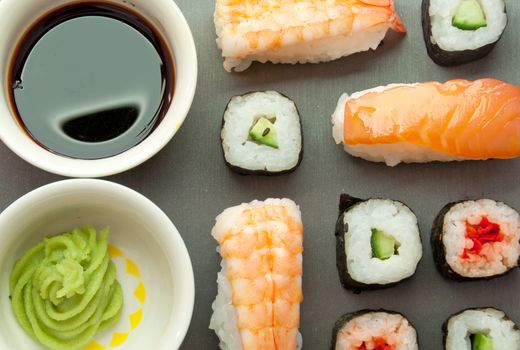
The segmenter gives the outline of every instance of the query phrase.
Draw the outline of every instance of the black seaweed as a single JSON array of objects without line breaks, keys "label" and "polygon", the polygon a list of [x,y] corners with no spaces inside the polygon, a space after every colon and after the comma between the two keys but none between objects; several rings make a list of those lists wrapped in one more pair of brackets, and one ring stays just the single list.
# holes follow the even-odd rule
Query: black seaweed
[{"label": "black seaweed", "polygon": [[351,276],[347,267],[347,258],[345,250],[345,234],[348,230],[348,227],[345,227],[343,218],[346,212],[347,212],[360,203],[366,201],[346,194],[341,194],[339,206],[339,214],[335,229],[336,245],[336,262],[339,278],[342,285],[345,289],[353,291],[356,295],[364,291],[383,289],[389,288],[411,278],[412,276],[393,283],[383,284],[365,284],[355,280]]},{"label": "black seaweed", "polygon": [[513,322],[515,331],[520,331],[520,329],[516,323],[512,321],[508,315],[503,311],[499,309],[492,307],[479,307],[477,308],[468,308],[451,315],[443,324],[442,326],[443,340],[443,345],[445,350],[447,350],[446,341],[447,343],[448,330],[448,326],[449,322],[452,318],[461,314],[466,311],[473,310],[478,311],[482,310],[491,309],[499,311],[504,313],[505,315],[503,319],[504,320]]},{"label": "black seaweed", "polygon": [[[446,261],[446,253],[443,242],[443,229],[445,216],[454,205],[468,201],[466,200],[449,203],[442,208],[434,220],[432,226],[430,242],[431,244],[434,261],[438,271],[445,278],[459,282],[483,280],[490,280],[505,275],[514,270],[514,267],[503,273],[492,276],[474,278],[463,276],[454,271]],[[517,265],[518,267],[520,264],[520,258]]]},{"label": "black seaweed", "polygon": [[[348,313],[343,315],[336,321],[332,331],[332,339],[330,349],[335,350],[336,346],[337,338],[338,334],[345,325],[352,320],[356,318],[370,313],[383,312],[388,314],[399,315],[406,319],[406,316],[398,312],[393,311],[389,311],[384,309],[375,310],[371,309],[364,309],[356,312]],[[412,328],[416,330],[413,324],[408,320],[408,322]]]},{"label": "black seaweed", "polygon": [[431,29],[431,19],[429,15],[430,0],[423,0],[422,5],[422,22],[424,39],[428,53],[432,60],[439,65],[446,66],[453,66],[462,64],[477,60],[484,57],[490,53],[496,44],[500,40],[501,36],[494,42],[474,50],[446,51],[442,49],[431,41],[432,34]]},{"label": "black seaweed", "polygon": [[443,242],[442,240],[443,232],[444,217],[452,207],[461,202],[453,202],[449,203],[443,207],[434,220],[432,226],[430,244],[431,242],[432,251],[435,264],[439,272],[446,278],[456,280],[468,280],[454,271],[453,271],[449,265],[446,260],[446,254]]},{"label": "black seaweed", "polygon": [[[233,165],[227,161],[223,147],[223,141],[222,136],[220,136],[222,152],[225,164],[233,171],[241,175],[255,175],[272,176],[281,175],[293,172],[298,168],[301,163],[303,158],[304,142],[304,137],[303,130],[300,113],[296,104],[293,100],[297,113],[300,118],[301,147],[298,159],[298,161],[295,166],[289,169],[284,170],[276,172],[273,172],[265,170],[252,170]],[[225,124],[224,117],[225,113],[232,98],[237,96],[234,96],[228,101],[222,119],[221,127],[220,131],[222,130]],[[245,96],[259,92],[257,91],[252,91],[238,96]],[[292,101],[288,96],[277,91],[276,92]]]}]

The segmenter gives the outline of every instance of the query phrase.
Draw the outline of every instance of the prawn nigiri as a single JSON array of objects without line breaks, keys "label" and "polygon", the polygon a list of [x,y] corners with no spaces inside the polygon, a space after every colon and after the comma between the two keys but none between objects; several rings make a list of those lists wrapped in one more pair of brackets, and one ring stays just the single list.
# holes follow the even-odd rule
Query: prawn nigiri
[{"label": "prawn nigiri", "polygon": [[377,48],[390,28],[397,32],[407,32],[394,7],[394,0],[255,0],[216,0],[216,7],[214,15],[218,46],[222,51],[222,55],[225,59],[224,66],[227,71],[242,71],[248,68],[253,61],[280,63],[315,63],[334,60],[354,53]]},{"label": "prawn nigiri", "polygon": [[262,202],[256,201],[229,208],[217,217],[212,234],[220,245],[219,252],[222,258],[222,270],[217,274],[218,294],[213,304],[213,314],[210,324],[220,339],[220,349],[239,350],[293,350],[301,348],[301,338],[299,334],[300,304],[303,300],[302,281],[303,230],[299,208],[293,201],[286,199],[268,199]]},{"label": "prawn nigiri", "polygon": [[343,143],[346,151],[352,155],[376,162],[383,162],[392,167],[399,163],[464,160],[503,159],[520,157],[520,88],[495,79],[482,79],[477,81],[453,80],[445,83],[431,82],[412,84],[394,84],[340,97],[337,107],[332,117],[333,136],[337,144]]}]

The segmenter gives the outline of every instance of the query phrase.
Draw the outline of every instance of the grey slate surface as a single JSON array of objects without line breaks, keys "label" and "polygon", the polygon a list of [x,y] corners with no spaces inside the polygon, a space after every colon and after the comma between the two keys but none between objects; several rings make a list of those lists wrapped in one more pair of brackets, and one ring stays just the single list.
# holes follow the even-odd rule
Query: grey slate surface
[{"label": "grey slate surface", "polygon": [[[419,0],[397,0],[397,7],[409,31],[404,38],[392,32],[378,51],[359,54],[327,64],[298,66],[255,64],[243,74],[230,74],[223,71],[220,53],[216,47],[212,16],[215,0],[177,0],[193,31],[199,55],[199,84],[193,107],[183,127],[165,149],[149,161],[133,170],[107,179],[135,189],[159,205],[173,221],[183,236],[192,258],[196,283],[196,301],[192,323],[182,349],[218,349],[218,339],[208,328],[212,302],[216,292],[216,276],[220,260],[215,251],[216,245],[209,232],[216,216],[226,207],[268,197],[290,197],[301,206],[305,230],[304,275],[304,301],[301,311],[301,328],[305,349],[328,349],[333,324],[341,314],[365,308],[386,308],[404,313],[416,325],[422,350],[441,349],[441,325],[448,316],[464,308],[476,306],[494,306],[504,309],[515,321],[520,322],[519,298],[520,276],[518,271],[493,281],[461,284],[443,280],[434,268],[429,243],[429,232],[433,218],[445,203],[459,199],[489,197],[506,202],[520,210],[520,160],[404,165],[393,168],[352,158],[335,145],[331,136],[330,116],[341,92],[353,92],[388,83],[492,77],[520,85],[519,55],[520,1],[507,0],[510,21],[502,40],[488,58],[462,66],[446,69],[435,65],[427,56],[422,37]],[[342,191],[361,197],[385,197],[404,201],[418,215],[424,248],[424,255],[414,278],[392,289],[354,295],[341,288],[336,270],[334,231],[339,195]],[[254,90],[275,89],[291,97],[300,109],[305,139],[305,152],[302,164],[294,173],[277,177],[244,177],[231,172],[224,164],[219,144],[219,131],[222,113],[231,96]],[[26,163],[0,143],[0,210],[28,191],[61,178],[44,172]]]}]

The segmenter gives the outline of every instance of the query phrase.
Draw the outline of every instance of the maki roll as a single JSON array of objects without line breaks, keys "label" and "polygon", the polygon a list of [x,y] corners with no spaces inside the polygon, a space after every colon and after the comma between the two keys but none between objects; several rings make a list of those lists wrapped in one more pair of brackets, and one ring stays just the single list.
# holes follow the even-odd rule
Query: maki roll
[{"label": "maki roll", "polygon": [[344,315],[336,322],[333,330],[333,334],[331,346],[331,350],[418,350],[417,334],[415,329],[411,323],[401,314],[395,312],[383,311],[363,310],[358,312]]},{"label": "maki roll", "polygon": [[491,278],[504,274],[518,266],[520,255],[520,216],[515,210],[503,203],[488,199],[481,199],[475,201],[471,200],[448,204],[440,212],[434,221],[432,229],[431,242],[436,265],[441,274],[448,278],[460,281]]},{"label": "maki roll", "polygon": [[267,175],[285,173],[295,170],[301,161],[303,144],[300,117],[296,106],[292,100],[275,91],[268,91],[264,92],[254,92],[232,98],[228,104],[224,114],[221,135],[222,146],[225,160],[232,170],[242,174],[254,174]]},{"label": "maki roll", "polygon": [[478,309],[469,309],[461,312],[450,317],[443,325],[444,341],[445,350],[458,350],[462,349],[483,350],[520,349],[520,331],[513,321],[510,320],[504,312],[493,308],[482,308]]},{"label": "maki roll", "polygon": [[499,40],[507,24],[507,18],[504,0],[423,0],[422,11],[423,32],[428,54],[436,64],[447,66],[456,65],[480,59],[488,54]]},{"label": "maki roll", "polygon": [[345,288],[357,292],[364,290],[390,287],[414,274],[418,263],[422,256],[422,248],[416,215],[403,203],[387,199],[373,199],[363,200],[343,194],[340,200],[340,214],[336,226],[336,244],[337,264],[340,281]]}]

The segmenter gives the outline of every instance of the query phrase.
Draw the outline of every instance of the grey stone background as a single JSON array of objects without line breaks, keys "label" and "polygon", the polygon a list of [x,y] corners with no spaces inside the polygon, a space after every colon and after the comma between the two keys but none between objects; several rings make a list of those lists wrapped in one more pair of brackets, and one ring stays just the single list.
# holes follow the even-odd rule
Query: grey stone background
[{"label": "grey stone background", "polygon": [[[408,34],[404,37],[391,33],[377,51],[359,54],[330,63],[298,66],[255,64],[243,74],[230,74],[223,71],[220,53],[216,48],[213,21],[214,0],[177,0],[192,29],[197,46],[199,61],[199,85],[192,109],[184,125],[172,141],[155,157],[135,169],[108,179],[139,191],[160,206],[173,221],[184,238],[193,262],[196,284],[196,300],[192,323],[182,349],[218,349],[218,339],[208,328],[212,301],[216,294],[216,276],[220,260],[215,251],[216,243],[209,234],[215,218],[224,208],[257,198],[290,197],[301,206],[305,230],[304,275],[303,281],[305,298],[301,310],[301,328],[305,349],[328,349],[334,322],[341,314],[365,308],[386,308],[404,313],[416,325],[422,349],[433,350],[442,348],[441,325],[448,316],[464,308],[476,306],[494,306],[504,309],[515,321],[520,322],[519,298],[520,274],[516,272],[492,281],[460,284],[443,280],[434,268],[429,242],[431,222],[440,208],[448,202],[461,199],[489,197],[502,200],[520,210],[520,160],[404,165],[393,168],[352,158],[334,144],[331,134],[330,116],[342,91],[353,92],[384,84],[460,78],[475,79],[490,76],[520,85],[519,58],[520,1],[508,0],[509,24],[501,41],[487,58],[470,64],[452,68],[437,67],[427,55],[422,36],[419,0],[396,0],[398,9],[408,29]],[[341,288],[336,271],[334,229],[340,192],[363,197],[385,197],[400,200],[409,205],[418,216],[424,247],[424,255],[414,278],[392,289],[352,295]],[[254,90],[275,89],[291,97],[300,109],[305,139],[303,163],[294,173],[276,177],[244,177],[231,172],[224,164],[219,143],[219,131],[222,113],[231,96]],[[30,166],[0,143],[0,209],[4,209],[17,198],[37,187],[62,179]]]}]

